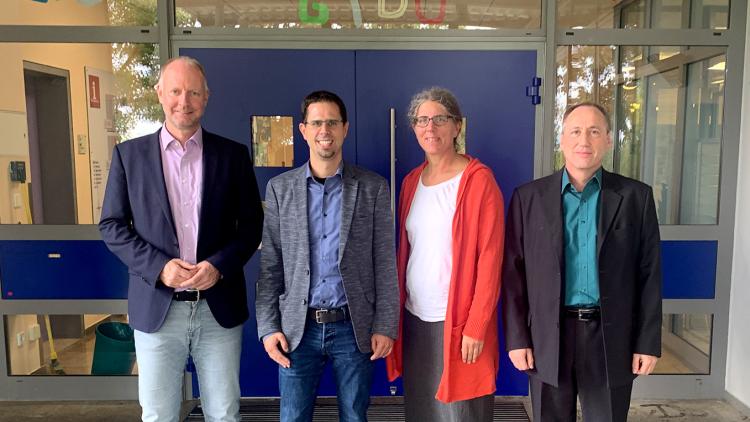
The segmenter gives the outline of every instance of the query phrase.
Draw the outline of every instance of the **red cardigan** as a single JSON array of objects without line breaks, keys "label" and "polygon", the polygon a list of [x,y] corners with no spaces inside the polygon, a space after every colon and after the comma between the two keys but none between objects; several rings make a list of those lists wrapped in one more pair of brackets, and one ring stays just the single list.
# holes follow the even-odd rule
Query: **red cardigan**
[{"label": "red cardigan", "polygon": [[[504,208],[502,195],[491,170],[474,158],[467,156],[470,160],[461,178],[452,226],[453,252],[449,296],[444,329],[443,372],[435,398],[446,403],[470,399],[494,393],[496,389],[496,377],[499,365],[499,355],[497,321],[497,308],[500,291],[500,270],[502,266],[504,234]],[[427,163],[425,162],[407,175],[403,181],[399,202],[399,244],[397,254],[397,262],[402,315],[399,330],[399,335],[392,352],[386,359],[389,380],[393,381],[402,374],[402,353],[403,315],[405,299],[406,270],[410,251],[405,225],[420,176]],[[464,364],[461,359],[461,349],[462,335],[485,341],[483,350],[476,362],[472,364]]]}]

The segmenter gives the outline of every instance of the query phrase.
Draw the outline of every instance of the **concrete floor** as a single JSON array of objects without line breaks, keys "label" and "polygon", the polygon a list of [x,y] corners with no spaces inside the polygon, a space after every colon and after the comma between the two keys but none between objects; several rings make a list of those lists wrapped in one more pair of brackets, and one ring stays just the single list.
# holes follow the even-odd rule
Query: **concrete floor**
[{"label": "concrete floor", "polygon": [[[65,422],[87,422],[91,421],[124,422],[136,422],[140,420],[140,408],[136,402],[128,401],[84,402],[0,402],[0,421],[5,422],[42,421]],[[629,422],[723,422],[750,421],[750,415],[744,415],[729,403],[718,400],[636,400],[630,405]],[[194,403],[190,402],[183,405],[183,413],[186,417]]]}]

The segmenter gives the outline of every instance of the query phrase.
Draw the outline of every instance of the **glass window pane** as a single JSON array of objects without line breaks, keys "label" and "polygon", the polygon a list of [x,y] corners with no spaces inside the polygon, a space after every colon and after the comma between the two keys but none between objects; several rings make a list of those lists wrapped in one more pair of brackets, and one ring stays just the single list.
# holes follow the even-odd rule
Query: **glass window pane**
[{"label": "glass window pane", "polygon": [[112,149],[117,142],[151,132],[161,125],[162,111],[152,87],[158,78],[158,50],[155,44],[84,44],[0,43],[0,55],[5,58],[0,68],[0,121],[8,134],[0,146],[0,167],[16,169],[15,177],[0,180],[0,194],[12,201],[0,201],[0,224],[96,224],[99,219]]},{"label": "glass window pane", "polygon": [[652,28],[661,29],[679,29],[684,27],[683,18],[688,14],[684,12],[683,6],[684,0],[653,0],[652,6],[651,25]]},{"label": "glass window pane", "polygon": [[[729,0],[653,0],[649,1],[641,0],[623,1],[601,0],[557,0],[557,22],[559,27],[576,29],[587,28],[595,28],[610,29],[614,28],[635,29],[646,28],[671,29],[691,28],[702,29],[728,29]],[[650,20],[645,18],[650,15]]]},{"label": "glass window pane", "polygon": [[0,25],[44,25],[95,26],[157,26],[156,0],[81,0],[27,1],[6,1],[0,2]]},{"label": "glass window pane", "polygon": [[662,325],[662,356],[657,363],[654,374],[710,374],[710,363],[713,314],[664,314]]},{"label": "glass window pane", "polygon": [[176,0],[176,25],[180,27],[270,28],[385,29],[461,29],[470,30],[493,29],[539,29],[541,25],[541,0],[499,0],[495,1],[479,0],[365,0],[306,0],[271,3],[259,0],[227,0],[220,2],[213,0]]},{"label": "glass window pane", "polygon": [[[557,135],[561,132],[562,114],[567,106],[584,101],[600,102],[613,116],[613,152],[602,162],[605,168],[650,184],[653,188],[660,224],[717,224],[722,131],[726,48],[721,47],[560,46],[557,50],[557,77],[555,127]],[[563,167],[563,158],[555,144],[555,169]]]},{"label": "glass window pane", "polygon": [[639,0],[626,5],[620,10],[621,20],[619,28],[630,29],[635,29],[644,28],[645,26],[644,0]]},{"label": "glass window pane", "polygon": [[716,57],[690,64],[687,68],[687,104],[685,112],[685,128],[683,158],[683,176],[680,220],[681,224],[717,224],[721,145],[723,119],[725,64],[726,60],[724,54]]},{"label": "glass window pane", "polygon": [[293,118],[290,116],[252,116],[252,144],[254,156],[253,162],[256,167],[294,167],[293,134]]},{"label": "glass window pane", "polygon": [[94,314],[78,315],[50,315],[18,314],[4,316],[8,359],[8,375],[14,376],[63,375],[137,375],[133,334],[125,315]]},{"label": "glass window pane", "polygon": [[729,5],[729,0],[692,0],[691,27],[699,28],[728,29]]}]

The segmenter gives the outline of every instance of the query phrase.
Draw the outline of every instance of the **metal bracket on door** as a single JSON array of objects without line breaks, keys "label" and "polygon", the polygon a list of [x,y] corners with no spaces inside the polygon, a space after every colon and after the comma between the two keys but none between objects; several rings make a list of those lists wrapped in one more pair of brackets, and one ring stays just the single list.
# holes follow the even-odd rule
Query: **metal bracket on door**
[{"label": "metal bracket on door", "polygon": [[540,87],[542,84],[542,78],[538,77],[533,77],[531,85],[526,87],[526,96],[531,98],[532,105],[537,105],[541,103]]}]

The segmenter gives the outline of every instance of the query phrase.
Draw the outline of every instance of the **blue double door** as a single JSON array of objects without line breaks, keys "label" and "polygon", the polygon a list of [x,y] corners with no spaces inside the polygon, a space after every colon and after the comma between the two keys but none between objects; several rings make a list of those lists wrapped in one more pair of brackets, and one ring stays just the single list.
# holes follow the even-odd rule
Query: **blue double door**
[{"label": "blue double door", "polygon": [[[180,54],[195,57],[205,66],[210,92],[209,104],[203,122],[207,129],[251,146],[251,122],[253,116],[292,116],[294,120],[294,167],[304,164],[309,156],[308,147],[297,129],[302,99],[311,91],[323,89],[337,93],[346,105],[350,123],[349,134],[344,144],[344,159],[377,172],[391,180],[391,109],[395,109],[395,189],[397,198],[402,178],[425,159],[406,117],[409,100],[414,93],[431,86],[446,87],[456,94],[466,119],[466,151],[491,167],[506,199],[510,198],[513,188],[533,178],[535,127],[535,109],[525,91],[537,70],[537,50],[472,51],[316,50],[230,49],[180,48]],[[278,396],[277,367],[266,355],[257,337],[254,315],[255,285],[258,275],[259,252],[246,267],[251,318],[245,325],[242,357],[241,382],[242,396]],[[498,395],[526,395],[527,377],[514,369],[501,349],[501,367],[497,379]],[[387,381],[383,360],[377,363],[373,388],[373,395],[391,395],[391,387],[402,393],[400,382],[392,384]],[[255,167],[262,197],[268,180],[290,168],[273,167]],[[335,385],[329,374],[321,382],[320,395],[335,395]]]}]

